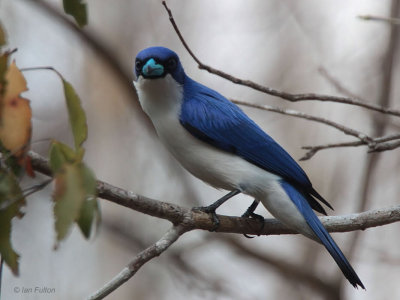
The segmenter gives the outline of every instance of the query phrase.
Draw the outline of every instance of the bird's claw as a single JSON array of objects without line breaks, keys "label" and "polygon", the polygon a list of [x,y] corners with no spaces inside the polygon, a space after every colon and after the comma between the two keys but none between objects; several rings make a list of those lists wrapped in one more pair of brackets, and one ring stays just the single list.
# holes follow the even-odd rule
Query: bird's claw
[{"label": "bird's claw", "polygon": [[[257,236],[261,236],[260,235],[264,228],[265,224],[264,219],[265,221],[264,217],[251,211],[247,210],[241,217],[246,218],[251,218],[259,221],[260,223],[261,221],[261,227]],[[253,238],[256,236],[251,236],[247,234],[242,234],[247,238]]]},{"label": "bird's claw", "polygon": [[205,206],[195,207],[191,209],[194,211],[200,211],[211,215],[213,222],[213,227],[208,231],[213,232],[214,232],[219,228],[220,222],[220,221],[216,213],[216,208],[211,205],[209,206]]}]

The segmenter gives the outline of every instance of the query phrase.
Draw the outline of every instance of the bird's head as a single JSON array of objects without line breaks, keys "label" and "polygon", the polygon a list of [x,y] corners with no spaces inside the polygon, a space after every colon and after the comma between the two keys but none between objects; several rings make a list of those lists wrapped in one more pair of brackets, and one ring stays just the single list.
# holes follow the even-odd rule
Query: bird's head
[{"label": "bird's head", "polygon": [[143,50],[138,53],[135,60],[135,64],[134,69],[137,79],[141,76],[146,79],[157,79],[162,78],[169,74],[180,84],[183,84],[184,79],[185,75],[183,68],[180,62],[179,58],[176,53],[169,49],[164,47],[151,47]]}]

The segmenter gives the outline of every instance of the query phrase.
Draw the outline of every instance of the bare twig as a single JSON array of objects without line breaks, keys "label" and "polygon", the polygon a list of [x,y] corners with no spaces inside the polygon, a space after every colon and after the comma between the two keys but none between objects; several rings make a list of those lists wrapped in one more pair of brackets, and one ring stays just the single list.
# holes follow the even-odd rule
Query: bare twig
[{"label": "bare twig", "polygon": [[185,48],[198,65],[199,69],[207,70],[208,72],[226,79],[236,84],[243,85],[258,91],[293,102],[311,100],[335,102],[358,106],[379,112],[392,115],[399,117],[400,115],[400,111],[393,109],[369,103],[363,102],[357,99],[339,96],[334,96],[312,93],[293,94],[266,87],[249,80],[245,80],[241,79],[202,63],[189,47],[182,35],[174,19],[171,11],[164,0],[162,2],[168,14],[170,21],[180,40]]},{"label": "bare twig", "polygon": [[245,245],[234,237],[225,235],[221,238],[218,238],[227,243],[234,249],[239,252],[241,256],[245,255],[250,258],[254,259],[258,262],[273,268],[279,273],[283,275],[285,279],[291,279],[296,282],[299,281],[309,286],[314,290],[316,290],[323,294],[323,299],[337,299],[337,293],[336,286],[332,284],[328,281],[320,276],[303,268],[300,268],[296,265],[285,260],[269,255],[267,255]]},{"label": "bare twig", "polygon": [[18,197],[8,199],[4,201],[0,204],[0,211],[5,210],[15,203],[26,197],[27,197],[43,189],[49,184],[53,181],[53,177],[38,184],[31,186],[27,188],[22,191],[22,195]]},{"label": "bare twig", "polygon": [[396,148],[400,147],[400,141],[395,141],[397,142],[389,142],[380,144],[375,146],[373,150],[370,150],[370,152],[380,152],[390,150],[392,150]]},{"label": "bare twig", "polygon": [[[352,142],[346,142],[327,144],[323,145],[311,146],[305,146],[301,148],[303,149],[310,150],[299,160],[305,160],[309,159],[315,155],[318,151],[327,149],[345,147],[355,147],[368,145],[362,141],[354,141]],[[372,143],[369,144],[370,147],[369,152],[380,152],[396,148],[396,142],[391,142],[394,140],[400,139],[400,134],[397,133],[386,136],[372,139]]]},{"label": "bare twig", "polygon": [[372,21],[380,21],[391,24],[392,25],[400,25],[400,18],[387,17],[368,15],[360,15],[357,17],[363,20]]},{"label": "bare twig", "polygon": [[[209,245],[208,241],[197,241],[183,247],[178,247],[174,249],[169,249],[165,254],[163,264],[170,270],[175,281],[183,287],[188,287],[193,293],[195,288],[200,292],[205,289],[222,295],[232,295],[232,291],[226,286],[222,282],[221,278],[212,276],[209,274],[204,274],[198,269],[202,269],[202,266],[193,265],[185,256],[192,250],[197,250],[200,246],[205,244]],[[102,225],[107,231],[110,231],[110,237],[113,239],[117,239],[116,242],[130,251],[133,249],[144,249],[146,244],[144,236],[138,236],[140,232],[131,230],[127,228],[125,223],[115,219],[115,218],[109,220],[103,218]],[[141,233],[149,237],[145,232]]]},{"label": "bare twig", "polygon": [[325,68],[321,66],[321,67],[318,68],[319,73],[329,82],[335,87],[337,91],[351,98],[358,99],[359,101],[366,102],[362,99],[363,98],[359,96],[350,91],[348,88],[344,87],[342,83],[341,83],[328,72]]},{"label": "bare twig", "polygon": [[[79,38],[94,50],[103,60],[110,68],[121,82],[125,84],[121,86],[126,87],[127,93],[128,91],[132,98],[136,98],[136,92],[132,84],[132,77],[131,73],[128,68],[126,68],[124,64],[120,63],[117,59],[113,54],[115,52],[112,48],[107,46],[94,36],[94,34],[86,30],[82,30],[63,13],[59,11],[47,1],[39,0],[31,0],[27,2],[33,3],[37,7],[45,12],[50,16],[55,18],[56,21],[61,23],[68,29],[76,34],[78,38]],[[137,106],[138,109],[138,104],[136,101],[132,101],[132,104]]]},{"label": "bare twig", "polygon": [[[381,66],[379,70],[382,74],[381,78],[380,87],[379,104],[385,106],[389,104],[392,92],[392,88],[395,84],[394,67],[395,58],[398,51],[398,39],[400,31],[400,28],[396,26],[389,26],[388,29],[389,37],[386,45],[383,46],[385,50],[384,56],[382,58]],[[360,189],[359,196],[357,200],[357,211],[363,211],[367,209],[372,199],[373,181],[379,163],[380,155],[371,155],[366,157],[366,160],[364,168],[364,173],[360,181]],[[357,231],[348,244],[349,257],[351,258],[356,255],[361,236]],[[391,18],[397,16],[400,12],[400,0],[391,0],[390,7]],[[373,129],[374,135],[379,136],[385,132],[386,122],[375,123]],[[344,283],[343,279],[340,280]]]},{"label": "bare twig", "polygon": [[152,245],[139,253],[124,269],[109,282],[103,286],[103,287],[87,298],[89,300],[95,300],[102,299],[108,295],[136,274],[137,271],[146,263],[152,259],[160,255],[165,251],[183,234],[189,229],[181,225],[174,226],[164,234],[162,238]]},{"label": "bare twig", "polygon": [[[360,96],[354,93],[347,88],[347,87],[331,74],[322,66],[318,68],[319,73],[330,83],[335,87],[338,92],[348,97],[357,99],[363,102],[365,102],[365,100]],[[384,115],[386,114],[373,114],[375,115],[371,116],[373,121],[377,124],[386,124],[386,126],[390,125],[391,126],[398,130],[399,129],[399,125],[391,119],[389,119]],[[382,104],[379,105],[383,106]]]},{"label": "bare twig", "polygon": [[293,110],[274,107],[267,105],[262,105],[243,101],[234,99],[231,99],[231,101],[237,104],[250,107],[259,109],[278,113],[295,117],[309,120],[324,124],[335,128],[339,130],[348,135],[354,136],[355,137],[365,144],[369,145],[369,144],[373,145],[373,139],[363,133],[343,125],[320,117],[314,116],[304,113]]}]

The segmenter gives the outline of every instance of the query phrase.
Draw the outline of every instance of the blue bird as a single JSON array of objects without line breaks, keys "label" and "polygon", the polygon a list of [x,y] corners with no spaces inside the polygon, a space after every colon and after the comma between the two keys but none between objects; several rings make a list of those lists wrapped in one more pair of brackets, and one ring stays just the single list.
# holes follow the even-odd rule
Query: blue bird
[{"label": "blue bird", "polygon": [[228,199],[239,193],[251,195],[255,200],[246,213],[245,216],[256,216],[253,212],[260,201],[273,216],[290,228],[324,245],[351,284],[366,289],[358,276],[342,252],[317,217],[313,210],[326,214],[318,200],[331,208],[330,204],[313,188],[309,179],[303,170],[287,152],[267,134],[237,106],[215,91],[193,80],[185,74],[184,70],[176,53],[164,47],[151,47],[138,52],[135,62],[135,73],[137,79],[134,83],[143,110],[151,119],[160,140],[184,168],[192,174],[215,188],[231,191],[227,195],[205,209],[215,215],[215,209]]}]

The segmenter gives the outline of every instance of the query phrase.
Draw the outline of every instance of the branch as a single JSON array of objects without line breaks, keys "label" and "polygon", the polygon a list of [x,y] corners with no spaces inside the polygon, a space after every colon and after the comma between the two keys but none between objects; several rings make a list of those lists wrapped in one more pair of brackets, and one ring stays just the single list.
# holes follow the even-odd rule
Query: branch
[{"label": "branch", "polygon": [[[396,62],[396,56],[399,50],[398,43],[400,28],[393,26],[388,26],[388,32],[389,34],[384,53],[379,70],[382,75],[380,78],[379,104],[384,105],[389,105],[393,87],[397,84],[395,73],[394,62]],[[378,174],[378,167],[380,156],[374,155],[366,157],[364,168],[364,174],[361,179],[360,184],[361,190],[359,191],[356,206],[359,211],[364,211],[370,204],[373,192],[372,188],[375,176]],[[352,240],[348,243],[349,254],[350,258],[356,255],[357,247],[361,238],[360,233],[355,233]],[[390,0],[390,13],[391,17],[397,17],[400,13],[400,0]],[[374,123],[373,129],[374,135],[379,136],[385,132],[386,122]]]},{"label": "branch", "polygon": [[170,247],[181,235],[185,233],[188,229],[181,225],[177,225],[168,230],[161,239],[149,247],[137,254],[135,258],[117,275],[109,282],[103,286],[103,287],[87,298],[89,300],[95,300],[102,299],[108,295],[136,274],[137,271],[146,263],[152,259],[160,255]]},{"label": "branch", "polygon": [[349,88],[344,87],[342,83],[341,83],[328,72],[324,67],[320,66],[318,69],[319,73],[330,83],[335,87],[338,92],[347,96],[350,98],[358,99],[360,101],[364,102],[365,100],[361,97],[355,94],[348,89]]},{"label": "branch", "polygon": [[[200,229],[203,230],[212,230],[214,227],[213,219],[209,214],[199,211],[193,211],[175,204],[152,199],[125,190],[104,182],[98,180],[97,185],[98,197],[148,215],[167,220],[176,225],[180,224],[188,230]],[[321,221],[329,232],[345,232],[359,230],[363,230],[372,227],[380,226],[400,221],[400,205],[392,207],[368,211],[349,215],[339,216],[320,217]],[[260,232],[260,221],[253,219],[218,215],[221,224],[216,232],[234,233],[254,235],[266,235],[296,234],[298,233],[288,228],[276,219],[265,219],[264,226]],[[47,163],[47,160],[34,152],[30,151],[29,155],[32,161],[32,165],[35,170],[46,175],[51,175],[51,171]]]},{"label": "branch", "polygon": [[338,291],[335,285],[317,275],[316,273],[303,268],[299,268],[299,266],[277,257],[271,255],[267,255],[247,246],[230,236],[223,236],[221,239],[227,243],[234,249],[239,252],[241,256],[245,255],[252,259],[253,259],[260,263],[273,268],[285,278],[285,280],[289,279],[295,282],[299,281],[309,286],[312,290],[320,292],[324,297],[325,299],[332,298],[339,299],[331,296],[337,296]]},{"label": "branch", "polygon": [[391,142],[394,140],[400,139],[400,134],[392,134],[387,136],[375,138],[368,144],[363,141],[344,142],[327,144],[314,146],[305,146],[301,148],[303,149],[310,150],[299,160],[305,160],[309,159],[315,155],[318,151],[327,149],[343,147],[353,147],[369,145],[369,152],[381,152],[394,149],[400,146],[400,141]]},{"label": "branch", "polygon": [[182,35],[174,19],[171,11],[164,0],[162,2],[168,14],[170,21],[180,40],[185,48],[198,65],[198,68],[208,71],[208,72],[226,79],[236,84],[243,85],[258,91],[293,102],[312,100],[335,102],[358,106],[375,111],[395,116],[400,117],[400,111],[398,110],[388,108],[373,104],[363,102],[357,99],[353,98],[338,96],[334,96],[312,93],[293,94],[266,87],[249,80],[244,80],[233,76],[229,74],[202,63],[189,47]]},{"label": "branch", "polygon": [[391,25],[400,25],[400,18],[386,17],[377,16],[369,15],[360,15],[357,17],[363,20],[372,21],[382,21]]},{"label": "branch", "polygon": [[373,139],[363,133],[353,129],[340,124],[320,117],[314,116],[304,113],[293,110],[274,107],[267,105],[263,105],[252,103],[247,102],[239,100],[231,99],[231,101],[237,104],[250,107],[259,109],[278,113],[308,120],[313,121],[327,125],[335,128],[339,130],[348,135],[354,136],[360,140],[364,144],[373,146]]},{"label": "branch", "polygon": [[[175,204],[160,201],[148,198],[122,189],[101,181],[97,181],[97,188],[98,196],[115,203],[152,216],[168,220],[175,225],[156,243],[139,253],[132,262],[125,267],[117,276],[87,299],[102,299],[132,277],[144,264],[162,253],[183,234],[188,231],[196,229],[209,230],[214,230],[214,222],[212,216],[200,211],[193,211]],[[320,220],[329,232],[344,232],[358,230],[363,230],[372,227],[380,226],[400,221],[400,205],[392,207],[368,211],[361,213],[353,214],[342,216],[321,217]],[[263,227],[258,220],[236,217],[231,217],[219,215],[220,225],[216,231],[221,232],[260,235],[297,234],[296,232],[288,228],[276,219],[265,219]],[[46,159],[31,151],[29,153],[34,170],[46,175],[51,176],[51,170]]]},{"label": "branch", "polygon": [[[116,56],[112,46],[109,46],[96,37],[94,33],[86,29],[82,29],[75,25],[68,17],[46,1],[40,0],[31,0],[26,2],[33,4],[60,23],[67,29],[74,33],[80,40],[98,55],[106,64],[121,83],[122,86],[132,99],[137,99],[136,91],[132,84],[132,74],[128,67],[126,69],[126,63],[121,63]],[[141,109],[138,101],[129,101],[129,104],[133,106],[144,124],[148,127],[151,127],[150,122]]]},{"label": "branch", "polygon": [[373,151],[369,151],[372,152],[381,152],[389,150],[392,150],[396,148],[400,147],[400,141],[395,141],[397,142],[391,142],[379,144],[380,145],[375,146]]}]

